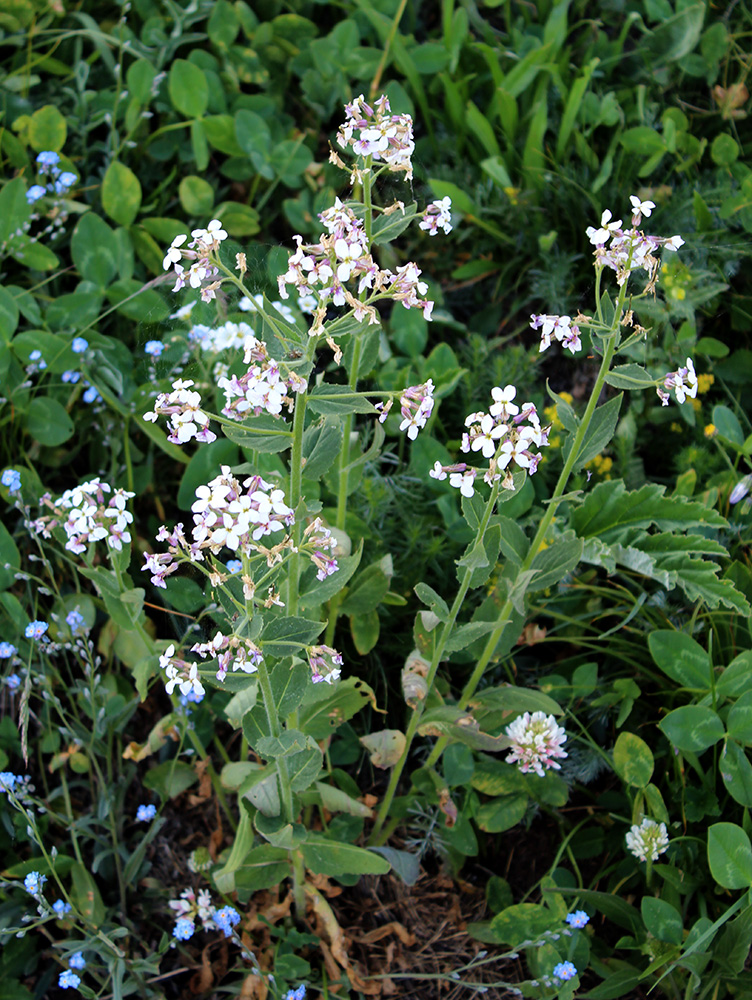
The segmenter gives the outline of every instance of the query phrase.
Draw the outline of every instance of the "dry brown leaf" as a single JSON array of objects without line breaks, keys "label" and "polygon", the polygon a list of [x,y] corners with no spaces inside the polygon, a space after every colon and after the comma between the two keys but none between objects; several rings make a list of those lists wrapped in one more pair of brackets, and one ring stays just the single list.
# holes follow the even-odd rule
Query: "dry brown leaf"
[{"label": "dry brown leaf", "polygon": [[374,943],[392,934],[396,934],[404,945],[411,947],[415,944],[416,938],[400,922],[393,921],[380,927],[374,929],[361,936],[351,935],[354,940],[360,943]]},{"label": "dry brown leaf", "polygon": [[211,798],[213,793],[211,778],[208,768],[209,761],[208,758],[203,760],[199,759],[194,762],[194,768],[199,778],[199,787],[197,792],[189,795],[188,800],[191,807],[199,805]]},{"label": "dry brown leaf", "polygon": [[440,790],[439,797],[439,808],[444,814],[446,818],[445,822],[447,827],[451,828],[456,824],[458,815],[458,810],[452,799],[448,788],[445,787]]},{"label": "dry brown leaf", "polygon": [[340,895],[345,891],[343,886],[333,885],[325,875],[312,872],[309,876],[310,880],[315,887],[329,898],[334,898]]},{"label": "dry brown leaf", "polygon": [[547,629],[534,623],[529,623],[524,628],[520,636],[517,641],[517,644],[522,645],[533,646],[543,641],[546,637]]},{"label": "dry brown leaf", "polygon": [[347,952],[347,940],[329,904],[313,885],[306,883],[305,890],[311,901],[313,910],[319,925],[319,935],[325,934],[329,941],[332,956],[340,966],[344,969],[353,988],[369,996],[377,996],[382,993],[380,981],[374,980],[365,981],[361,979],[351,964]]},{"label": "dry brown leaf", "polygon": [[211,945],[208,945],[203,948],[201,955],[201,969],[192,976],[189,982],[189,989],[196,995],[204,993],[210,989],[214,982],[214,975],[212,969],[212,964],[209,955]]},{"label": "dry brown leaf", "polygon": [[258,976],[254,974],[250,974],[244,979],[239,996],[243,1000],[266,1000],[268,993],[268,987],[266,979]]}]

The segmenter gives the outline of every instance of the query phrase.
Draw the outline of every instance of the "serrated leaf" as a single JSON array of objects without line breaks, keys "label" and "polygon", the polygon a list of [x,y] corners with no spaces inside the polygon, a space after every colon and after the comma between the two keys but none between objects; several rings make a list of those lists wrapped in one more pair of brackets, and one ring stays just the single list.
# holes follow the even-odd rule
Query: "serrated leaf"
[{"label": "serrated leaf", "polygon": [[638,490],[628,491],[621,479],[598,483],[581,504],[573,508],[571,516],[573,526],[577,534],[586,538],[598,536],[604,543],[616,537],[616,533],[627,527],[647,528],[653,525],[663,531],[671,531],[697,527],[727,527],[727,522],[718,512],[704,504],[679,495],[665,497],[666,486],[650,483],[646,484]]},{"label": "serrated leaf", "polygon": [[530,567],[534,574],[528,586],[530,592],[539,591],[558,583],[577,566],[582,556],[584,544],[582,538],[561,538],[537,553]]},{"label": "serrated leaf", "polygon": [[423,582],[419,582],[414,588],[416,595],[422,603],[428,606],[431,611],[438,617],[441,622],[446,622],[449,616],[449,607],[441,596],[428,585]]}]

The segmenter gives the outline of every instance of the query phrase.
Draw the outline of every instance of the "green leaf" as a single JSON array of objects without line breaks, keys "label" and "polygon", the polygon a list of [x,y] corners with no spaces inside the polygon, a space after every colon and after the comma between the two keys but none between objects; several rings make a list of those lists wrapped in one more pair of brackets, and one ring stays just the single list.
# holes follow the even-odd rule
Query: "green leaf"
[{"label": "green leaf", "polygon": [[184,792],[198,780],[198,776],[194,769],[187,763],[176,760],[172,760],[164,762],[149,770],[142,778],[144,786],[157,792],[163,801],[171,798],[175,798]]},{"label": "green leaf", "polygon": [[442,706],[429,709],[423,713],[417,731],[422,735],[446,737],[453,742],[458,742],[477,750],[484,750],[496,752],[507,749],[510,745],[509,739],[504,735],[494,737],[480,731],[478,722],[465,711],[453,706]]},{"label": "green leaf", "polygon": [[752,847],[748,836],[742,828],[734,824],[722,822],[713,825],[709,828],[707,850],[708,862],[712,876],[719,885],[727,889],[740,889],[752,886]]},{"label": "green leaf", "polygon": [[[405,206],[404,213],[400,211],[394,211],[387,215],[382,214],[374,221],[372,244],[385,244],[394,240],[409,226],[417,211],[417,203],[413,201]],[[417,310],[403,310],[406,314],[417,312]]]},{"label": "green leaf", "polygon": [[176,109],[187,118],[200,118],[207,110],[209,99],[209,88],[206,76],[201,68],[194,63],[181,59],[174,59],[168,77],[168,90],[171,102]]},{"label": "green leaf", "polygon": [[67,126],[66,119],[54,105],[45,105],[35,111],[30,120],[28,131],[28,139],[31,146],[36,152],[49,151],[61,152],[65,144],[67,133]]},{"label": "green leaf", "polygon": [[688,705],[676,709],[666,715],[658,725],[661,730],[675,747],[684,752],[696,753],[705,750],[724,737],[724,728],[721,719],[710,707],[698,705]]},{"label": "green leaf", "polygon": [[627,784],[635,788],[644,789],[649,783],[653,773],[654,765],[654,760],[652,752],[647,744],[637,735],[627,732],[622,732],[617,739],[613,753],[614,768],[619,776]]},{"label": "green leaf", "polygon": [[365,874],[380,875],[386,874],[390,869],[389,861],[376,853],[353,845],[331,840],[311,832],[301,848],[306,867],[315,873],[327,875],[335,877],[348,874],[359,875]]},{"label": "green leaf", "polygon": [[509,685],[503,685],[496,687],[483,689],[472,696],[470,707],[477,706],[490,709],[502,710],[512,717],[527,712],[543,711],[547,714],[563,715],[564,711],[558,703],[548,695],[534,688],[522,688]]},{"label": "green leaf", "polygon": [[341,789],[324,781],[317,781],[314,788],[320,797],[322,805],[330,812],[335,813],[339,812],[358,817],[367,818],[373,818],[373,810]]},{"label": "green leaf", "polygon": [[133,223],[138,213],[142,199],[142,188],[137,176],[125,165],[116,160],[110,164],[103,178],[101,193],[103,209],[107,215],[120,225],[127,227]]},{"label": "green leaf", "polygon": [[716,694],[720,699],[734,698],[752,690],[752,651],[746,650],[741,653],[725,668],[716,682]]},{"label": "green leaf", "polygon": [[299,725],[301,730],[318,740],[326,739],[344,722],[349,721],[369,700],[375,707],[376,701],[374,693],[370,686],[359,678],[347,677],[332,685],[325,684],[309,685],[302,705],[299,710]]},{"label": "green leaf", "polygon": [[464,214],[474,215],[478,215],[478,210],[468,194],[461,188],[453,183],[429,177],[428,182],[430,187],[436,198],[441,199],[447,196],[451,198],[453,210]]},{"label": "green leaf", "polygon": [[[573,467],[573,471],[578,471],[586,464],[602,452],[611,440],[614,434],[624,393],[620,394],[596,409],[586,433]],[[573,438],[568,438],[564,446],[567,455],[572,446]]]},{"label": "green leaf", "polygon": [[411,886],[416,883],[420,875],[420,857],[415,854],[389,847],[371,847],[371,852],[381,855],[390,865],[392,870],[406,885]]},{"label": "green leaf", "polygon": [[263,415],[248,420],[240,424],[224,424],[223,429],[226,437],[241,447],[260,452],[271,453],[279,452],[291,447],[292,439],[292,434],[284,420],[275,417],[271,415]]},{"label": "green leaf", "polygon": [[685,633],[672,630],[657,630],[648,635],[648,644],[653,660],[660,669],[680,686],[696,690],[706,690],[710,688],[712,670],[708,654],[697,642]]},{"label": "green leaf", "polygon": [[59,259],[48,247],[41,243],[27,242],[21,249],[15,250],[11,250],[10,255],[17,261],[22,263],[32,270],[37,270],[41,271],[50,270],[59,267]]},{"label": "green leaf", "polygon": [[214,205],[214,189],[204,178],[194,175],[187,175],[181,181],[178,188],[178,193],[181,205],[187,214],[196,217],[210,216]]},{"label": "green leaf", "polygon": [[608,384],[616,388],[630,390],[636,390],[655,387],[655,381],[644,368],[636,364],[626,364],[617,366],[606,375],[605,380]]},{"label": "green leaf", "polygon": [[527,809],[529,798],[526,792],[500,796],[480,806],[476,812],[475,820],[480,829],[490,833],[498,833],[512,828],[518,824],[524,816]]},{"label": "green leaf", "polygon": [[732,136],[725,133],[721,133],[715,137],[711,145],[710,151],[713,162],[717,165],[723,167],[728,167],[738,159],[740,152],[740,148],[736,141]]},{"label": "green leaf", "polygon": [[658,940],[673,944],[681,944],[683,940],[683,922],[680,914],[675,907],[665,900],[650,896],[644,896],[641,902],[641,912],[645,926],[649,933]]},{"label": "green leaf", "polygon": [[597,484],[587,495],[584,501],[572,510],[572,524],[577,534],[587,538],[597,536],[606,542],[616,537],[616,533],[626,527],[638,527],[647,528],[654,525],[663,531],[685,530],[694,527],[727,527],[727,522],[714,508],[678,495],[664,497],[666,486],[648,482],[638,490],[628,491],[622,480],[612,480]]},{"label": "green leaf", "polygon": [[558,886],[558,893],[575,896],[582,905],[589,905],[604,915],[606,919],[629,931],[636,936],[640,936],[643,931],[641,916],[635,907],[622,898],[613,894],[599,891],[576,888],[571,889]]},{"label": "green leaf", "polygon": [[26,429],[34,439],[44,445],[52,447],[60,445],[71,438],[74,432],[73,422],[63,406],[51,397],[39,396],[32,400],[26,415]]},{"label": "green leaf", "polygon": [[558,583],[576,567],[582,557],[584,543],[582,538],[570,538],[559,539],[536,554],[530,569],[535,573],[528,586],[528,592],[539,591]]},{"label": "green leaf", "polygon": [[486,622],[479,621],[475,622],[471,622],[455,627],[445,645],[445,653],[449,654],[465,648],[477,639],[492,631],[498,626],[499,622]]},{"label": "green leaf", "polygon": [[72,865],[70,873],[72,881],[72,901],[76,910],[95,931],[101,926],[105,918],[105,907],[97,883],[88,868],[81,862],[77,862]]},{"label": "green leaf", "polygon": [[250,895],[263,889],[276,887],[290,875],[289,855],[287,851],[267,843],[251,849],[234,873],[234,885],[241,901],[246,903]]},{"label": "green leaf", "polygon": [[19,311],[18,306],[14,297],[8,290],[0,285],[0,340],[8,343],[16,329],[19,319]]},{"label": "green leaf", "polygon": [[309,620],[301,617],[292,616],[273,619],[266,623],[261,636],[260,644],[263,648],[265,653],[280,657],[297,654],[303,646],[311,645],[325,627],[325,622]]},{"label": "green leaf", "polygon": [[23,228],[30,215],[30,208],[26,198],[27,185],[22,177],[18,177],[5,184],[0,189],[0,243],[5,243],[11,233]]},{"label": "green leaf", "polygon": [[364,615],[374,610],[382,601],[389,589],[390,581],[379,565],[374,564],[363,569],[354,580],[341,606],[341,612],[348,615]]},{"label": "green leaf", "polygon": [[0,521],[0,591],[10,587],[15,581],[15,572],[20,568],[20,553],[11,535],[4,524]]},{"label": "green leaf", "polygon": [[376,609],[366,613],[351,615],[349,616],[351,634],[355,647],[360,655],[364,656],[373,649],[378,641],[380,633],[380,618]]},{"label": "green leaf", "polygon": [[539,939],[545,932],[560,930],[561,922],[557,915],[550,909],[540,904],[520,903],[507,908],[493,917],[490,924],[490,931],[497,943],[517,948],[525,941]]},{"label": "green leaf", "polygon": [[438,617],[440,621],[446,622],[449,616],[449,608],[445,601],[427,584],[420,582],[414,588],[416,595],[421,602],[429,607],[432,612]]},{"label": "green leaf", "polygon": [[355,394],[351,388],[347,386],[324,383],[313,388],[309,396],[308,405],[311,411],[325,416],[355,413],[365,413],[372,414],[376,412],[373,405],[364,396]]},{"label": "green leaf", "polygon": [[355,554],[344,557],[338,557],[338,570],[321,582],[314,576],[310,589],[304,591],[300,597],[300,607],[304,609],[315,608],[327,602],[345,586],[358,567],[362,556],[363,546],[362,540]]},{"label": "green leaf", "polygon": [[728,792],[735,800],[747,808],[752,807],[752,766],[743,748],[733,741],[726,741],[720,758],[719,771]]},{"label": "green leaf", "polygon": [[713,407],[712,416],[712,423],[716,427],[719,436],[726,442],[741,449],[744,443],[745,435],[740,423],[734,412],[724,405],[717,405]]},{"label": "green leaf", "polygon": [[325,419],[323,421],[311,425],[305,430],[303,438],[303,456],[304,460],[303,473],[305,477],[315,480],[320,478],[335,462],[341,449],[343,434],[343,426],[341,421]]},{"label": "green leaf", "polygon": [[80,219],[73,232],[71,239],[71,252],[74,264],[83,279],[101,287],[107,286],[116,276],[118,269],[114,251],[115,237],[113,230],[99,216],[92,212],[88,212]]},{"label": "green leaf", "polygon": [[726,728],[729,738],[748,746],[752,746],[752,691],[740,696],[729,712],[726,724]]}]

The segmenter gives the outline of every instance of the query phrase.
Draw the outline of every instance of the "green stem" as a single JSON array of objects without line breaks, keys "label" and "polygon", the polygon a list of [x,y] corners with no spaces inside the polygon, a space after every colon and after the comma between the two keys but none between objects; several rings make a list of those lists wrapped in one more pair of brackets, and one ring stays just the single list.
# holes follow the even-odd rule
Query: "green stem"
[{"label": "green stem", "polygon": [[[520,576],[528,571],[545,540],[565,491],[587,433],[608,372],[616,350],[618,328],[616,324],[603,353],[601,364],[590,398],[558,480],[554,492],[519,571]],[[496,628],[490,633],[483,651],[458,701],[458,709],[466,709],[503,636],[514,608],[511,600],[507,600],[500,611]],[[433,766],[440,757],[449,741],[443,736],[437,742],[427,760],[425,766]],[[614,323],[618,324],[621,314],[625,289],[623,288],[616,308]]]},{"label": "green stem", "polygon": [[295,513],[295,521],[292,527],[293,547],[288,569],[287,615],[296,616],[298,611],[300,566],[300,547],[302,538],[303,524],[297,508],[300,504],[304,461],[303,456],[303,440],[307,401],[307,391],[296,394],[293,419],[292,446],[290,464],[290,483],[288,505]]},{"label": "green stem", "polygon": [[[388,817],[393,799],[424,709],[425,701],[417,701],[409,722],[405,736],[405,747],[399,760],[393,769],[387,789],[378,812],[369,841],[370,846],[383,843],[382,829]],[[467,566],[464,571],[460,585],[434,651],[426,680],[427,692],[431,690],[448,641],[468,591],[474,571],[474,567]],[[497,501],[501,481],[495,481],[476,535],[475,546],[482,546],[486,530]]]}]

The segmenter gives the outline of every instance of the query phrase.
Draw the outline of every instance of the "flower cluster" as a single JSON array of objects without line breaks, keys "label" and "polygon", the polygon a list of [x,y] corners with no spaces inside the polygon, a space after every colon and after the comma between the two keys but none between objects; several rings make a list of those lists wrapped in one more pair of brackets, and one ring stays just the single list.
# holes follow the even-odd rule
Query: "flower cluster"
[{"label": "flower cluster", "polygon": [[552,336],[573,354],[582,349],[580,330],[576,323],[572,323],[571,317],[567,315],[541,315],[532,314],[530,326],[535,330],[541,329],[541,339],[539,352],[543,352],[551,346]]},{"label": "flower cluster", "polygon": [[433,201],[427,207],[424,212],[419,228],[428,232],[432,236],[437,235],[440,228],[445,234],[449,234],[452,230],[451,217],[451,209],[452,205],[450,196],[446,196],[442,199]]},{"label": "flower cluster", "polygon": [[[351,148],[356,155],[378,162],[383,162],[391,172],[405,172],[405,180],[412,180],[412,169],[411,156],[414,149],[412,118],[406,114],[398,115],[392,114],[388,98],[383,94],[371,107],[362,94],[344,107],[346,119],[337,132],[337,144],[344,150]],[[350,175],[353,182],[359,179],[360,171],[356,167]],[[334,152],[329,160],[339,166],[344,166]]]},{"label": "flower cluster", "polygon": [[[184,249],[184,245],[188,239],[187,234],[180,234],[174,238],[163,259],[163,268],[166,272],[172,267],[176,280],[172,292],[180,290],[187,284],[192,288],[201,290],[201,299],[207,303],[216,297],[216,291],[220,283],[218,279],[219,272],[211,259],[211,254],[216,252],[228,235],[218,219],[213,219],[205,229],[196,229],[191,232],[192,239]],[[191,262],[187,270],[181,261],[186,260]]]},{"label": "flower cluster", "polygon": [[43,640],[45,634],[48,630],[49,626],[46,622],[38,620],[34,620],[25,627],[24,634],[25,637],[32,640],[37,641]]},{"label": "flower cluster", "polygon": [[556,758],[567,758],[567,753],[561,748],[568,738],[565,730],[557,724],[553,715],[546,716],[544,712],[540,711],[531,714],[526,712],[507,727],[505,731],[511,742],[511,752],[505,760],[510,763],[518,762],[520,772],[527,773],[533,771],[541,777],[547,769],[561,769]]},{"label": "flower cluster", "polygon": [[[511,463],[533,475],[542,455],[532,449],[548,445],[549,426],[542,429],[535,405],[529,401],[519,406],[513,402],[517,389],[512,385],[494,387],[491,392],[493,401],[487,413],[481,411],[469,414],[464,421],[468,430],[462,436],[461,450],[465,453],[478,452],[490,462],[482,476],[488,485],[501,479],[501,470],[507,470],[501,485],[506,489],[514,489]],[[480,470],[463,463],[446,466],[437,461],[429,474],[433,479],[444,480],[449,476],[450,486],[459,489],[462,496],[471,497],[474,493],[474,482]]]},{"label": "flower cluster", "polygon": [[660,855],[668,849],[669,840],[666,825],[645,817],[639,826],[634,824],[626,835],[626,845],[629,851],[641,861],[651,860],[656,861]]},{"label": "flower cluster", "polygon": [[[196,500],[192,506],[194,524],[191,542],[186,538],[181,522],[171,532],[163,525],[158,532],[157,541],[168,541],[169,552],[161,554],[146,553],[144,569],[152,573],[151,581],[156,586],[166,588],[165,578],[177,569],[176,556],[185,555],[191,562],[204,561],[206,549],[215,555],[225,546],[236,552],[247,555],[254,551],[263,552],[272,563],[277,560],[278,553],[271,554],[258,543],[263,537],[277,533],[294,523],[294,513],[284,502],[284,493],[258,476],[249,477],[241,484],[232,474],[229,466],[221,466],[221,475],[196,490]],[[250,578],[243,577],[243,582],[250,590],[249,599],[254,596]],[[219,574],[212,574],[218,584],[224,578]]]},{"label": "flower cluster", "polygon": [[581,909],[568,914],[565,918],[566,923],[571,927],[577,929],[582,929],[588,924],[590,919],[587,913]]},{"label": "flower cluster", "polygon": [[317,580],[322,581],[339,570],[338,561],[332,554],[337,547],[337,540],[329,529],[323,523],[317,516],[305,529],[303,538],[304,542],[303,548],[309,555],[317,570]]},{"label": "flower cluster", "polygon": [[663,406],[668,405],[670,397],[667,390],[673,389],[677,402],[681,404],[688,398],[695,398],[698,390],[698,381],[692,360],[687,357],[687,365],[667,374],[664,379],[664,389],[659,386],[656,390]]},{"label": "flower cluster", "polygon": [[155,804],[140,804],[137,810],[136,817],[137,822],[148,822],[155,818],[157,810]]},{"label": "flower cluster", "polygon": [[[400,425],[400,431],[406,431],[409,440],[415,440],[420,429],[424,428],[433,411],[434,403],[433,395],[434,385],[432,380],[428,379],[426,383],[420,385],[407,387],[400,398],[402,421]],[[382,423],[389,409],[390,403],[383,410],[379,419]]]},{"label": "flower cluster", "polygon": [[27,807],[32,804],[32,795],[35,789],[29,776],[16,775],[11,772],[0,772],[0,794],[8,794],[19,803],[26,805]]},{"label": "flower cluster", "polygon": [[[322,323],[328,300],[337,306],[350,305],[357,320],[378,324],[378,314],[371,303],[379,298],[391,298],[407,308],[421,308],[426,319],[431,319],[433,302],[422,298],[427,292],[427,284],[420,279],[421,270],[412,262],[397,268],[395,272],[380,269],[371,255],[363,223],[352,210],[337,198],[333,207],[318,215],[328,232],[320,236],[318,244],[304,244],[301,235],[294,236],[299,248],[288,259],[288,270],[278,277],[279,293],[284,300],[290,297],[286,287],[293,284],[298,295],[304,297],[313,296],[320,302],[309,335],[319,335],[322,331]],[[361,302],[346,285],[357,280],[358,296],[368,288],[371,297]]]},{"label": "flower cluster", "polygon": [[226,906],[218,910],[213,904],[208,890],[199,890],[198,895],[191,889],[186,889],[181,893],[180,898],[169,902],[169,906],[174,912],[177,919],[173,934],[178,940],[189,940],[195,932],[196,921],[200,919],[204,930],[221,929],[228,938],[232,935],[232,930],[240,921],[240,916],[233,907]]},{"label": "flower cluster", "polygon": [[123,544],[132,541],[128,528],[134,517],[126,508],[126,501],[136,495],[132,492],[121,489],[112,490],[109,485],[96,478],[67,491],[53,503],[49,494],[42,497],[42,502],[53,510],[54,514],[41,517],[31,523],[36,532],[46,538],[50,538],[52,529],[61,523],[67,535],[66,549],[78,554],[86,552],[87,546],[104,539],[108,546],[119,551]]},{"label": "flower cluster", "polygon": [[189,663],[175,655],[175,644],[170,644],[159,658],[159,666],[164,669],[168,678],[165,687],[167,694],[171,695],[177,685],[182,695],[193,693],[203,697],[205,690],[198,675],[198,667],[196,663]]},{"label": "flower cluster", "polygon": [[201,396],[199,392],[190,388],[195,384],[192,380],[178,379],[172,383],[172,391],[168,393],[160,393],[155,400],[153,411],[144,414],[142,419],[155,423],[160,415],[168,416],[170,429],[168,440],[173,443],[183,444],[194,438],[200,443],[210,443],[216,440],[216,435],[209,428],[209,418],[201,408]]},{"label": "flower cluster", "polygon": [[554,978],[563,981],[569,981],[577,975],[577,969],[570,960],[562,963],[558,963],[552,970],[552,974]]},{"label": "flower cluster", "polygon": [[624,230],[621,219],[613,220],[611,210],[606,210],[602,213],[600,227],[587,227],[586,234],[595,249],[596,265],[602,267],[608,267],[615,271],[617,283],[622,286],[631,272],[642,269],[648,273],[648,290],[652,290],[656,282],[660,261],[655,255],[661,247],[676,252],[685,242],[679,235],[668,238],[649,236],[637,228],[641,224],[643,215],[649,217],[655,204],[647,200],[643,202],[634,194],[630,198],[632,209],[631,218],[632,228]]},{"label": "flower cluster", "polygon": [[332,648],[326,645],[306,647],[306,650],[311,670],[313,683],[325,682],[331,684],[341,676],[341,667],[343,663],[342,655]]},{"label": "flower cluster", "polygon": [[10,494],[21,491],[21,480],[20,473],[14,469],[7,469],[3,471],[0,481],[3,486],[7,488]]},{"label": "flower cluster", "polygon": [[293,372],[288,372],[287,377],[282,376],[278,362],[269,356],[265,342],[256,340],[252,335],[245,343],[244,363],[252,365],[242,376],[220,377],[217,384],[225,395],[226,404],[221,412],[228,417],[239,419],[252,415],[258,416],[264,412],[279,417],[285,405],[290,411],[293,406],[292,394],[307,390],[307,380]]},{"label": "flower cluster", "polygon": [[251,640],[234,634],[226,636],[219,630],[213,639],[205,643],[196,643],[191,647],[192,651],[197,653],[202,659],[208,657],[216,659],[218,664],[216,676],[220,682],[224,681],[231,665],[233,672],[240,670],[245,673],[250,674],[257,672],[258,666],[262,661],[261,651]]},{"label": "flower cluster", "polygon": [[45,186],[38,183],[31,186],[26,193],[27,203],[33,204],[46,195],[59,196],[66,195],[78,179],[77,175],[69,171],[61,171],[58,165],[60,161],[60,155],[53,151],[42,151],[37,156],[36,161],[41,179],[45,180]]}]

